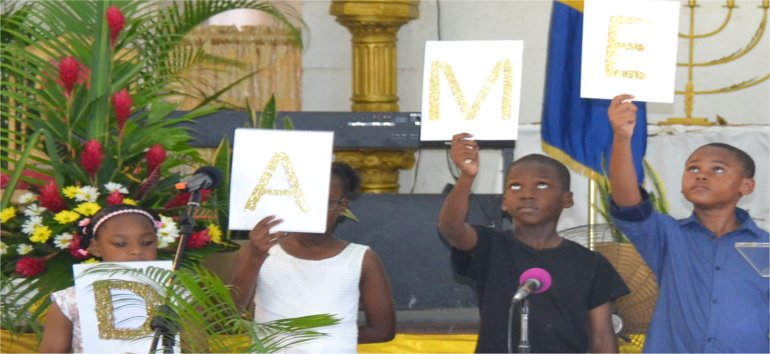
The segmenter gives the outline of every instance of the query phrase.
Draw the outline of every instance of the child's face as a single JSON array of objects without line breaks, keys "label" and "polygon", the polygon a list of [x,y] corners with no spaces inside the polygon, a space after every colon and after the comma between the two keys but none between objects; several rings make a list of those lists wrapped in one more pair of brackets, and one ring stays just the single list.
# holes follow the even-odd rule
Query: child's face
[{"label": "child's face", "polygon": [[526,225],[535,226],[558,220],[563,209],[573,206],[572,193],[563,189],[558,180],[556,171],[552,166],[531,162],[518,163],[510,168],[507,174],[502,209],[511,215],[515,225]]},{"label": "child's face", "polygon": [[143,261],[151,261],[156,259],[157,251],[157,237],[156,232],[151,222],[146,216],[128,213],[112,217],[101,225],[97,231],[98,234],[93,241],[92,252],[97,256],[108,262]]},{"label": "child's face", "polygon": [[682,179],[682,192],[686,199],[698,207],[734,207],[741,196],[750,194],[754,187],[754,179],[744,177],[743,167],[733,153],[717,147],[704,147],[695,151],[687,160]]},{"label": "child's face", "polygon": [[330,182],[329,201],[329,207],[327,213],[327,231],[332,231],[338,219],[348,206],[349,201],[346,197],[342,181],[336,175],[332,175]]}]

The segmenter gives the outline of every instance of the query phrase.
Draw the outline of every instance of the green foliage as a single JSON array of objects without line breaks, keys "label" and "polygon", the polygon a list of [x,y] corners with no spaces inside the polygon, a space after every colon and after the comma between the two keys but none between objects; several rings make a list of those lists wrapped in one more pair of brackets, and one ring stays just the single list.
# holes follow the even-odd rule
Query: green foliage
[{"label": "green foliage", "polygon": [[[134,269],[115,264],[104,263],[89,269],[85,274],[97,275],[105,279],[113,278],[117,275],[128,276],[148,285],[167,296],[168,311],[156,313],[172,324],[171,328],[178,328],[182,336],[182,347],[189,352],[254,352],[265,353],[274,352],[292,345],[313,339],[323,335],[315,329],[339,323],[339,319],[323,314],[277,320],[266,323],[257,323],[234,303],[230,295],[233,289],[223,283],[219,277],[202,267],[195,267],[174,272],[159,268]],[[136,300],[116,300],[115,306],[132,306]],[[248,344],[235,342],[231,336],[243,336],[249,339]]]},{"label": "green foliage", "polygon": [[[203,104],[179,116],[171,116],[178,107],[168,99],[181,94],[173,88],[189,86],[181,73],[199,64],[221,63],[222,59],[207,55],[202,49],[183,45],[184,36],[212,16],[232,9],[254,9],[267,13],[292,32],[297,44],[301,45],[300,29],[291,24],[303,22],[264,0],[107,1],[99,0],[68,1],[43,0],[39,1],[3,1],[0,17],[0,120],[3,129],[0,133],[0,167],[5,183],[0,209],[11,212],[15,192],[25,189],[36,192],[45,184],[53,182],[60,198],[65,187],[102,189],[108,183],[120,184],[131,192],[124,196],[141,205],[173,216],[185,208],[169,206],[169,201],[179,196],[173,186],[185,170],[205,162],[189,144],[190,136],[180,124],[214,112],[220,107],[210,105],[223,90],[199,98]],[[48,293],[72,285],[71,264],[78,262],[67,249],[57,248],[53,241],[55,234],[46,242],[37,243],[19,230],[24,222],[20,208],[14,219],[3,217],[1,289],[8,292],[2,298],[2,327],[6,329],[40,331],[37,319],[49,306]],[[188,267],[200,261],[209,253],[236,249],[234,245],[225,240],[206,247],[188,251],[182,263]],[[46,271],[40,275],[21,279],[14,266],[22,256],[45,260]],[[82,162],[85,142],[98,142],[104,157],[91,174]],[[130,116],[121,128],[118,122],[115,95],[124,90],[128,93]],[[60,75],[60,63],[71,58],[77,62],[72,91],[67,90]],[[118,8],[126,22],[114,39],[105,13],[109,7]],[[148,149],[161,146],[166,155],[158,169],[150,170],[147,156]],[[224,214],[227,204],[213,202],[201,205],[202,213]],[[58,233],[65,229],[48,217],[42,223]],[[34,250],[22,255],[17,246],[32,242]],[[171,252],[160,252],[159,258],[170,258]]]}]

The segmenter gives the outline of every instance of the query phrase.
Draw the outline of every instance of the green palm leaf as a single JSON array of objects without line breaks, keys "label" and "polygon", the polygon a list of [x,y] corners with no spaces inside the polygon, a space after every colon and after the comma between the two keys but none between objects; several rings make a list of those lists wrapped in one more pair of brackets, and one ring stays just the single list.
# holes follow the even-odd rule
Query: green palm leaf
[{"label": "green palm leaf", "polygon": [[[10,176],[8,188],[3,195],[2,207],[9,205],[14,187],[21,181],[39,184],[40,180],[22,174],[23,169],[54,177],[60,189],[66,186],[102,186],[108,182],[116,182],[126,185],[144,185],[147,174],[144,158],[147,149],[159,142],[169,155],[158,178],[137,202],[146,207],[162,210],[165,203],[176,194],[174,183],[180,179],[179,168],[204,163],[197,151],[188,145],[190,138],[186,129],[178,126],[216,111],[218,106],[205,104],[181,116],[171,117],[177,106],[168,102],[168,97],[180,94],[173,89],[186,83],[181,73],[198,65],[227,62],[184,44],[184,36],[212,16],[232,9],[254,9],[268,13],[291,32],[297,43],[301,45],[300,27],[305,25],[296,17],[268,2],[255,0],[137,1],[98,0],[82,1],[41,0],[37,1],[4,1],[0,16],[0,119],[3,128],[0,134],[1,172]],[[74,262],[68,251],[38,245],[48,258],[46,272],[36,278],[20,279],[14,273],[14,263],[21,255],[3,256],[0,283],[11,291],[3,296],[2,326],[17,330],[25,329],[39,330],[38,316],[49,306],[48,294],[72,284],[70,265]],[[105,158],[95,176],[89,176],[79,162],[84,142],[92,139],[102,142]],[[70,56],[83,65],[79,81],[68,96],[59,82],[59,61]],[[120,133],[112,107],[113,94],[127,88],[133,102],[133,114]],[[127,22],[115,43],[111,43],[105,12],[109,6],[119,7]],[[183,264],[189,268],[211,252],[232,251],[235,246],[224,239],[220,244],[188,252]],[[9,232],[20,228],[19,221],[3,223],[3,241],[15,245],[26,242],[25,235]],[[223,93],[199,91],[201,101],[210,103]],[[218,201],[213,207],[221,217],[227,204]],[[10,130],[10,121],[17,124]]]},{"label": "green palm leaf", "polygon": [[[156,312],[155,316],[160,316],[170,323],[172,328],[178,328],[182,336],[182,344],[188,351],[199,352],[272,352],[322,336],[323,327],[337,324],[339,320],[330,315],[322,314],[279,320],[266,323],[257,323],[239,308],[233,301],[231,295],[232,288],[226,285],[218,276],[202,267],[194,267],[174,272],[160,268],[132,269],[113,263],[104,263],[87,270],[85,274],[98,275],[102,278],[109,279],[117,275],[129,276],[156,289],[167,296],[167,311]],[[238,347],[234,347],[232,336],[248,337],[248,343]],[[115,306],[129,306],[136,305],[134,299],[117,299]]]}]

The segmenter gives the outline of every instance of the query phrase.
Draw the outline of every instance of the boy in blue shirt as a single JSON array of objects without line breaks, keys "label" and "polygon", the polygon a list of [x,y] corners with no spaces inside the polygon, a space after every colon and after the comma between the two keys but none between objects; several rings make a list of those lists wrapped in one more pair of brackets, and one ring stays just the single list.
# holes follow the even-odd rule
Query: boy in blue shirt
[{"label": "boy in blue shirt", "polygon": [[755,165],[751,157],[743,151],[727,144],[711,143],[696,149],[687,160],[683,174],[681,193],[694,205],[691,217],[679,220],[653,210],[647,194],[637,186],[637,176],[632,159],[631,138],[636,121],[636,107],[631,101],[632,95],[620,95],[614,98],[607,112],[614,132],[610,161],[611,213],[614,221],[630,239],[657,277],[659,288],[659,297],[644,347],[644,352],[770,352],[768,304],[770,293],[767,279],[761,277],[735,248],[735,242],[769,242],[768,232],[759,228],[746,211],[737,207],[740,198],[751,193],[755,185],[754,177]]}]

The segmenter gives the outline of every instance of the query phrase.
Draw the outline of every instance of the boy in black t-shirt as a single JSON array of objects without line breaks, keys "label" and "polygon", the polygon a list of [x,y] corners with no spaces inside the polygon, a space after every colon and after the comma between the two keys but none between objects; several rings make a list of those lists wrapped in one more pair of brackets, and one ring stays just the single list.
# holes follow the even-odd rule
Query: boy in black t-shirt
[{"label": "boy in black t-shirt", "polygon": [[[523,157],[511,164],[507,172],[502,210],[511,215],[515,231],[496,231],[489,228],[469,225],[466,220],[472,183],[479,169],[478,146],[466,132],[452,137],[451,158],[460,171],[460,176],[444,202],[439,217],[439,229],[442,235],[452,246],[452,263],[456,272],[473,280],[478,299],[481,322],[476,352],[508,352],[508,310],[521,273],[533,267],[542,268],[549,272],[552,278],[552,285],[547,292],[530,296],[529,339],[532,352],[618,352],[618,345],[611,322],[612,308],[611,301],[629,292],[621,277],[604,257],[574,242],[561,238],[556,231],[557,223],[562,210],[573,206],[569,172],[563,164],[546,156],[534,154]],[[512,350],[516,350],[520,334],[519,321],[515,320],[512,327]]]}]

